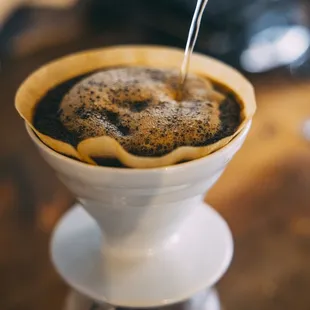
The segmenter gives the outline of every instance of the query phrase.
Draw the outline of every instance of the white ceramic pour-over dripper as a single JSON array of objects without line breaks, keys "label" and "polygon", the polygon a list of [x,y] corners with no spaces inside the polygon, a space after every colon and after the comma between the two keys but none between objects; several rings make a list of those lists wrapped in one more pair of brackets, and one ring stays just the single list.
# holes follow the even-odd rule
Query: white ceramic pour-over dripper
[{"label": "white ceramic pour-over dripper", "polygon": [[227,145],[213,154],[197,160],[164,168],[140,170],[91,166],[60,155],[43,144],[27,126],[29,134],[46,160],[54,169],[62,181],[78,198],[83,206],[72,210],[60,221],[55,231],[52,242],[52,259],[59,273],[74,289],[97,301],[125,307],[153,307],[182,301],[207,287],[212,286],[225,272],[232,258],[233,246],[230,232],[224,220],[210,207],[204,204],[204,196],[219,178],[228,163],[243,143],[249,130],[251,122]]}]

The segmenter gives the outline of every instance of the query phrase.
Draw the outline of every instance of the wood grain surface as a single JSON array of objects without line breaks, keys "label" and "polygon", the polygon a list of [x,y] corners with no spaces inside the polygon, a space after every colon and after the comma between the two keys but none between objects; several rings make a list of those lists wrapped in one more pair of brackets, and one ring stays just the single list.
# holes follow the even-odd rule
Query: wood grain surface
[{"label": "wood grain surface", "polygon": [[[310,310],[310,143],[302,137],[301,130],[303,121],[310,116],[310,83],[270,76],[258,78],[254,82],[256,88],[258,103],[258,110],[249,136],[244,146],[234,159],[218,183],[206,198],[226,219],[232,229],[235,239],[235,256],[230,269],[218,285],[219,290],[225,310]],[[28,73],[38,66],[55,57],[66,53],[67,49],[55,50],[21,59],[3,67],[0,77],[0,102],[1,106],[0,123],[0,310],[52,310],[61,309],[68,288],[55,272],[50,262],[48,247],[51,232],[57,221],[70,206],[74,200],[70,193],[59,182],[52,171],[40,157],[27,135],[23,123],[14,110],[13,99],[17,86]]]}]

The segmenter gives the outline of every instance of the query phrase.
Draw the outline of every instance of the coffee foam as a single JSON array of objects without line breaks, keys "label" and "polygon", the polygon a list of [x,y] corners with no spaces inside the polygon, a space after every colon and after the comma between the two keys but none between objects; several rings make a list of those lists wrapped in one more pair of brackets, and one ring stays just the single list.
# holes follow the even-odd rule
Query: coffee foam
[{"label": "coffee foam", "polygon": [[227,100],[226,105],[230,105],[235,115],[228,115],[224,126],[231,126],[231,132],[221,134],[222,122],[220,115],[220,105],[225,99],[224,95],[213,90],[212,85],[208,80],[193,74],[189,75],[183,91],[183,100],[179,102],[175,100],[178,87],[179,70],[154,69],[139,67],[128,67],[103,71],[96,73],[76,84],[64,98],[60,108],[60,118],[63,124],[70,132],[74,132],[82,140],[92,137],[108,136],[114,138],[130,153],[141,156],[161,156],[168,153],[181,146],[200,146],[210,144],[228,135],[232,134],[239,124],[240,109],[237,102]]},{"label": "coffee foam", "polygon": [[56,151],[95,165],[93,157],[112,157],[118,159],[126,166],[134,168],[150,168],[171,165],[184,160],[191,160],[205,156],[224,146],[241,131],[252,117],[256,108],[254,93],[251,84],[238,72],[222,63],[203,55],[193,54],[190,71],[201,76],[207,75],[211,80],[227,86],[231,90],[238,95],[242,103],[241,110],[241,121],[235,133],[212,144],[200,147],[179,147],[166,155],[154,157],[137,156],[130,153],[115,139],[107,136],[86,139],[79,143],[76,148],[67,143],[48,136],[38,131],[33,124],[34,115],[37,103],[50,89],[72,78],[100,69],[119,66],[145,66],[155,68],[178,69],[183,58],[183,51],[173,48],[150,46],[120,46],[84,52],[65,57],[46,65],[35,72],[22,84],[17,93],[15,104],[18,111],[28,124],[35,132],[41,141]]}]

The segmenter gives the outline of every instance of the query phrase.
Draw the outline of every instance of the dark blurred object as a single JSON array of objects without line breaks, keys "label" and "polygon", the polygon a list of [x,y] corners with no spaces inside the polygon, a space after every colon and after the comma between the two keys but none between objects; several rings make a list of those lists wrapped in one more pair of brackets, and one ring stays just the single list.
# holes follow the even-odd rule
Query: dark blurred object
[{"label": "dark blurred object", "polygon": [[[85,44],[77,45],[75,49],[130,43],[160,44],[184,47],[196,0],[148,0],[80,0],[74,8],[63,10],[36,9],[24,8],[15,13],[7,23],[0,34],[0,55],[2,59],[7,59],[53,45],[81,41]],[[267,71],[279,67],[293,64],[306,55],[310,45],[310,36],[309,31],[310,19],[308,0],[259,0],[255,1],[241,0],[210,0],[207,6],[196,47],[196,50],[208,54],[224,61],[240,69],[254,73]]]},{"label": "dark blurred object", "polygon": [[[309,23],[307,2],[292,0],[265,0],[253,1],[241,0],[235,1],[222,0],[218,1],[210,1],[210,4],[205,14],[206,28],[210,25],[212,30],[208,35],[208,39],[206,45],[201,47],[216,57],[221,59],[239,68],[255,73],[267,71],[281,66],[290,64],[297,60],[304,55],[310,46]],[[184,1],[189,3],[192,1]]]}]

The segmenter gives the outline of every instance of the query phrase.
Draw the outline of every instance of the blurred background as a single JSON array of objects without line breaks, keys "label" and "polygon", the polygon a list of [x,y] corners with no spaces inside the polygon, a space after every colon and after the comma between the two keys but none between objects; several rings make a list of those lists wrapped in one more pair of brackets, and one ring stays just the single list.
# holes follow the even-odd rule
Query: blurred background
[{"label": "blurred background", "polygon": [[[310,79],[310,2],[306,0],[209,0],[195,50],[215,57],[241,70],[255,85],[258,104],[258,110],[248,139],[219,182],[206,199],[225,217],[233,231],[235,239],[235,256],[230,269],[218,285],[221,298],[225,310],[310,310]],[[196,0],[0,0],[0,142],[0,310],[60,310],[67,293],[67,287],[55,272],[49,260],[48,245],[50,235],[57,221],[74,201],[74,197],[61,185],[51,170],[42,160],[27,136],[22,122],[13,107],[15,93],[18,86],[29,73],[48,61],[69,53],[89,48],[131,43],[158,44],[184,47]]]}]

